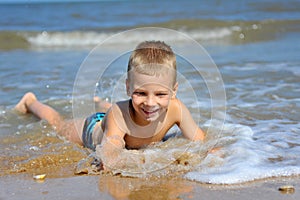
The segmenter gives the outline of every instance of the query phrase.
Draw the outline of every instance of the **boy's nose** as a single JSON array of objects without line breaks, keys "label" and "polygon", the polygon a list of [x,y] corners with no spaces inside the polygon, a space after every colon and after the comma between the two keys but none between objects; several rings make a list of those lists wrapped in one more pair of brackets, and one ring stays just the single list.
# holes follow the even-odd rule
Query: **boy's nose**
[{"label": "boy's nose", "polygon": [[155,98],[151,95],[147,97],[146,101],[146,105],[149,106],[154,106],[155,104]]}]

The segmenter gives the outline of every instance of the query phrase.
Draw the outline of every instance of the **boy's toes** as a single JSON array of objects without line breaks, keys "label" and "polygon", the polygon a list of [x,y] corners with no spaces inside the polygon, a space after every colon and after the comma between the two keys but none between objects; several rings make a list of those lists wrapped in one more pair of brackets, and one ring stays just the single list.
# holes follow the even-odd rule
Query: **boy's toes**
[{"label": "boy's toes", "polygon": [[27,113],[27,109],[25,105],[26,104],[23,104],[20,102],[14,107],[14,111],[15,110],[19,112],[24,114]]},{"label": "boy's toes", "polygon": [[37,100],[35,95],[33,93],[29,92],[25,94],[15,107],[15,110],[19,112],[24,113],[24,114],[28,112],[27,106],[28,106],[33,103],[33,102]]},{"label": "boy's toes", "polygon": [[98,103],[102,100],[97,96],[94,97],[94,102],[97,103]]}]

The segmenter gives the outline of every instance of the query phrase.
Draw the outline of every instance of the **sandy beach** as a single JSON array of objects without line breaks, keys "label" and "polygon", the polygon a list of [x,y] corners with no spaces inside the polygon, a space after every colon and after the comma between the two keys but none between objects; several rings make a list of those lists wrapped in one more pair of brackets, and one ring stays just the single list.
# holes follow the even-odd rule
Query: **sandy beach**
[{"label": "sandy beach", "polygon": [[[12,200],[23,199],[73,199],[140,199],[198,199],[227,199],[233,200],[244,199],[242,200],[259,199],[275,200],[284,199],[299,199],[300,195],[299,191],[300,185],[299,177],[289,178],[281,178],[265,180],[238,185],[218,185],[202,184],[181,179],[170,179],[164,178],[152,180],[146,180],[134,178],[127,178],[107,175],[93,176],[78,176],[66,178],[47,178],[42,182],[36,182],[31,177],[19,175],[0,177],[1,190],[0,195],[0,200],[8,199]],[[291,185],[295,188],[293,192],[285,192],[279,191],[280,186]]]}]

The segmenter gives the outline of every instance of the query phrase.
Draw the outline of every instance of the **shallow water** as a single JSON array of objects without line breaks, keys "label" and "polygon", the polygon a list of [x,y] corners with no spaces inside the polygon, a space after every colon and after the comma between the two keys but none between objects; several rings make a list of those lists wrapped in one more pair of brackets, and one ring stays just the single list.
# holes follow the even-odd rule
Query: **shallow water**
[{"label": "shallow water", "polygon": [[[214,2],[194,6],[199,1],[178,2],[168,9],[164,9],[168,4],[153,1],[156,10],[146,9],[150,2],[121,2],[121,7],[115,7],[114,3],[32,4],[0,5],[1,14],[0,23],[0,97],[0,143],[1,147],[0,174],[48,172],[55,176],[72,175],[74,166],[89,154],[86,150],[56,137],[55,131],[44,122],[28,115],[21,115],[12,109],[25,92],[33,90],[43,102],[51,105],[68,117],[73,115],[72,101],[74,85],[77,73],[85,64],[84,60],[95,46],[111,36],[124,30],[146,25],[157,26],[175,29],[193,38],[203,46],[216,64],[221,75],[226,93],[226,116],[221,112],[214,115],[227,120],[219,124],[217,119],[211,119],[213,106],[207,84],[211,81],[196,73],[188,61],[192,60],[201,67],[205,62],[195,46],[187,46],[178,34],[164,35],[166,31],[158,31],[143,33],[143,39],[156,37],[168,38],[175,50],[184,49],[184,54],[178,55],[178,67],[181,79],[178,97],[186,103],[201,127],[209,131],[208,139],[203,145],[186,141],[179,136],[137,152],[127,152],[133,160],[140,156],[148,158],[146,164],[141,166],[129,161],[127,168],[118,169],[114,172],[134,176],[144,176],[150,174],[161,176],[175,174],[191,180],[220,184],[240,183],[270,177],[300,175],[300,142],[299,138],[300,130],[300,87],[299,32],[300,26],[299,3],[292,1],[271,1],[263,5],[258,1],[245,1],[232,5]],[[85,77],[83,87],[85,92],[78,96],[85,98],[89,91],[103,97],[110,97],[113,101],[126,98],[122,82],[130,49],[134,48],[142,34],[137,31],[129,37],[119,37],[115,40],[106,40],[106,47],[95,60],[88,60],[94,69],[106,67],[105,73],[98,82]],[[210,68],[202,67],[202,75],[214,75]],[[217,146],[222,148],[215,153],[207,154],[208,150]],[[141,12],[131,13],[131,6],[137,6]],[[223,105],[215,99],[216,108],[222,111]],[[31,15],[32,9],[39,13],[39,20]],[[114,15],[105,11],[114,9]],[[225,5],[229,9],[222,9]]]}]

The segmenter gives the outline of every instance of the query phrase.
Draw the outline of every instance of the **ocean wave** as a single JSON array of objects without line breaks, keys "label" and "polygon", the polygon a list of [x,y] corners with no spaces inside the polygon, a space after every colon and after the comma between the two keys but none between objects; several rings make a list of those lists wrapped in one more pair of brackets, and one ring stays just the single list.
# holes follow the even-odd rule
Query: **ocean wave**
[{"label": "ocean wave", "polygon": [[[108,38],[120,32],[102,32],[90,31],[82,32],[84,31],[61,32],[47,32],[46,31],[25,37],[32,46],[47,47],[59,47],[82,46],[94,46],[100,44]],[[181,32],[190,36],[196,40],[204,41],[221,39],[231,35],[233,28],[219,28],[215,30],[205,30],[201,31],[197,30],[187,31],[181,31]],[[159,34],[164,37],[168,38],[169,40],[181,42],[182,38],[181,37],[177,37],[177,35],[166,37],[164,31],[156,33],[152,32],[146,33],[142,33],[137,30],[135,34],[133,34],[131,38],[125,37],[117,41],[109,41],[114,44],[130,43],[139,41],[142,34],[144,38],[152,38],[154,34]]]},{"label": "ocean wave", "polygon": [[[163,23],[159,23],[147,25],[149,27],[158,27],[176,30],[191,37],[199,42],[217,42],[231,44],[249,43],[275,39],[278,36],[287,32],[300,32],[300,20],[281,20],[245,21],[232,21],[210,20],[187,20],[174,20]],[[37,32],[15,31],[5,31],[0,32],[0,49],[7,50],[20,48],[22,49],[40,47],[44,48],[59,47],[71,47],[94,46],[100,44],[108,38],[122,31],[136,28],[138,27],[115,27],[114,29],[108,30],[84,30],[62,31],[55,31],[51,32],[47,31]],[[128,43],[139,41],[142,33],[137,30],[135,34],[130,38],[121,38],[117,41],[113,41],[117,44]],[[166,34],[165,32],[159,32],[157,28],[156,32],[143,33],[143,38],[153,38],[153,35]],[[168,35],[168,38],[173,41],[181,41],[181,38],[176,35]]]}]

